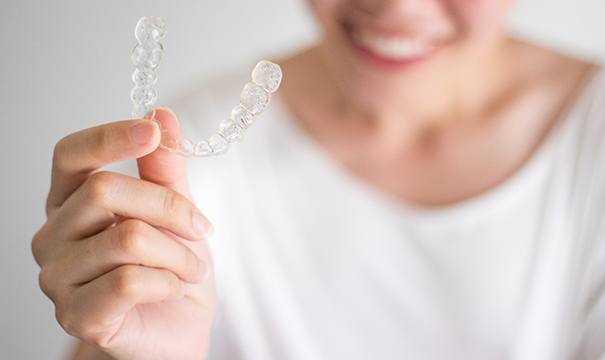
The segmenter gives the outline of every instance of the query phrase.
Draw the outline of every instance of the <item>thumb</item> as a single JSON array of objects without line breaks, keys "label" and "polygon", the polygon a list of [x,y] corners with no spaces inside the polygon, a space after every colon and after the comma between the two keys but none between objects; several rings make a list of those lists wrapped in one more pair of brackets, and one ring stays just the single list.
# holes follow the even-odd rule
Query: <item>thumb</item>
[{"label": "thumb", "polygon": [[[191,199],[186,173],[186,167],[185,158],[160,147],[154,151],[137,159],[138,169],[140,178],[172,189]],[[173,139],[181,139],[181,133],[176,115],[169,109],[164,107],[160,107],[155,109],[155,119],[158,121],[163,132],[162,135]]]}]

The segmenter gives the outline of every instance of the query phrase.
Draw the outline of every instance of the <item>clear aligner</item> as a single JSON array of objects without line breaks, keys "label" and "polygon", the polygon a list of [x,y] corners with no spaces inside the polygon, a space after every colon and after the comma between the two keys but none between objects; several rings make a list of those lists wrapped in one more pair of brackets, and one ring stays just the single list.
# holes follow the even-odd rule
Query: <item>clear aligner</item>
[{"label": "clear aligner", "polygon": [[[253,124],[257,116],[267,108],[272,94],[277,91],[282,79],[282,71],[278,64],[262,59],[254,68],[251,75],[251,81],[245,84],[240,95],[239,104],[232,109],[230,116],[219,124],[218,131],[207,139],[195,142],[185,138],[172,139],[163,128],[160,147],[185,157],[204,157],[222,154],[228,151],[231,144],[242,141],[247,128]],[[132,61],[136,68],[131,78],[136,85],[131,92],[131,99],[133,103],[132,116],[138,118],[147,117],[157,122],[155,115],[154,106],[159,94],[154,87],[157,81],[157,72],[164,50],[162,42],[166,34],[166,27],[165,22],[161,17],[142,17],[136,25],[135,32],[137,43],[132,53]]]}]

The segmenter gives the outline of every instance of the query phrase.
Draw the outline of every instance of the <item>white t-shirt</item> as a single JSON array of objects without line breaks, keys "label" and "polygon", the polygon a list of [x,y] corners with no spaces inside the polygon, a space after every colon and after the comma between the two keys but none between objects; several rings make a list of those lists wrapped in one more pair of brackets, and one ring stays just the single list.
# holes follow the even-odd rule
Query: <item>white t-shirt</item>
[{"label": "white t-shirt", "polygon": [[[605,70],[599,70],[537,151],[521,169],[498,187],[458,204],[437,209],[424,209],[408,205],[354,176],[324,153],[320,146],[300,128],[277,94],[268,108],[247,131],[244,141],[236,144],[223,156],[188,160],[191,189],[197,205],[216,226],[210,243],[215,263],[219,300],[209,359],[514,359],[519,360],[594,359],[605,358]],[[237,103],[242,86],[249,80],[249,68],[206,84],[172,104],[189,139],[207,139]]]}]

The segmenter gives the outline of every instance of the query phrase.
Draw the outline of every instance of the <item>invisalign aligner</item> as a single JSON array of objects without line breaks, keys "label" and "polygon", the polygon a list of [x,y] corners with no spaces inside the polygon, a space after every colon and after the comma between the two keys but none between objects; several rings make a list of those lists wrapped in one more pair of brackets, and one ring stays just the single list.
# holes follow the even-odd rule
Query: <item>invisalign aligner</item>
[{"label": "invisalign aligner", "polygon": [[154,107],[158,97],[158,93],[154,86],[158,80],[157,70],[160,64],[164,49],[162,42],[166,35],[166,23],[161,17],[151,16],[145,16],[138,21],[134,31],[137,43],[132,52],[131,59],[135,69],[132,76],[132,80],[135,85],[130,94],[133,105],[132,116],[136,118],[146,117],[159,123],[162,134],[161,147],[167,150],[186,157],[196,156],[203,157],[226,153],[231,143],[242,141],[245,130],[254,123],[256,117],[267,108],[272,93],[276,92],[282,80],[282,72],[280,66],[264,59],[256,64],[251,75],[251,81],[245,84],[240,96],[239,104],[232,109],[230,117],[220,123],[218,131],[206,140],[202,140],[196,143],[185,138],[175,139],[168,136],[166,130],[162,129],[160,122],[155,119],[155,111]]}]

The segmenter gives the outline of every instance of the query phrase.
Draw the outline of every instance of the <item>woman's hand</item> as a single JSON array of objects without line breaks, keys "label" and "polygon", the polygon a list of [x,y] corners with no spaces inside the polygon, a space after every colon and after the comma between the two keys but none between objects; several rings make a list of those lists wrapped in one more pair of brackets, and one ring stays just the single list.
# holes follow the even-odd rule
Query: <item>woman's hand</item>
[{"label": "woman's hand", "polygon": [[[47,221],[33,237],[32,246],[33,255],[40,267],[40,288],[55,304],[56,319],[67,332],[119,359],[201,359],[206,353],[215,303],[215,291],[211,257],[204,239],[213,227],[191,201],[186,178],[184,158],[157,148],[160,140],[160,128],[150,120],[128,120],[103,125],[71,134],[57,143],[54,153],[51,187],[46,206]],[[96,170],[106,164],[137,157],[140,179],[114,173]],[[156,117],[169,133],[179,137],[178,125],[171,111],[158,109]]]}]

